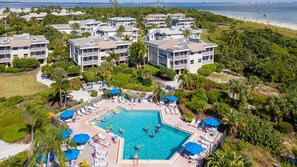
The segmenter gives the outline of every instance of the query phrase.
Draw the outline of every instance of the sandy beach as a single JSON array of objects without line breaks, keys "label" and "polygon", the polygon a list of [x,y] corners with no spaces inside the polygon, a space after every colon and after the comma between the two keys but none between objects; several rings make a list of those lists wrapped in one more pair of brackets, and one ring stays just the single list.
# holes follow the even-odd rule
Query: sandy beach
[{"label": "sandy beach", "polygon": [[[224,16],[228,16],[227,17],[239,20],[253,22],[262,24],[275,26],[277,27],[286,28],[294,30],[297,30],[297,23],[286,22],[282,22],[268,19],[257,19],[248,17],[232,16],[228,15],[224,15]],[[224,14],[217,13],[216,14],[222,15]]]}]

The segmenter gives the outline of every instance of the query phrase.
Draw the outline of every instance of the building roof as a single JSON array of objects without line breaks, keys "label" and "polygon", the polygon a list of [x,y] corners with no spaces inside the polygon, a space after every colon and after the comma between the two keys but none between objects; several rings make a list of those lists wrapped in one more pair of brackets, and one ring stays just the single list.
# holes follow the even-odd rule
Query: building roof
[{"label": "building roof", "polygon": [[118,20],[128,20],[133,21],[137,19],[130,17],[114,17],[112,18],[108,18],[108,20],[115,20],[113,21]]},{"label": "building roof", "polygon": [[206,50],[206,49],[203,43],[188,43],[190,44],[186,44],[187,48],[188,48],[193,52],[203,51]]},{"label": "building roof", "polygon": [[30,46],[31,44],[42,43],[49,43],[49,42],[43,35],[39,35],[35,36],[27,34],[22,34],[20,35],[15,35],[11,37],[1,37],[0,40],[0,45],[8,45],[12,47]]},{"label": "building roof", "polygon": [[177,40],[168,40],[166,41],[158,46],[160,47],[158,48],[166,50],[167,49],[175,46],[180,42]]},{"label": "building roof", "polygon": [[[100,26],[100,27],[99,29],[104,32],[115,32],[117,31],[119,27],[111,26]],[[125,29],[125,33],[126,32],[138,31],[138,28],[128,25],[123,25]]]},{"label": "building roof", "polygon": [[82,38],[70,39],[69,41],[73,43],[75,45],[82,48],[85,47],[99,47],[103,49],[111,48],[115,48],[119,45],[129,45],[132,43],[129,41],[120,41],[112,40],[108,38],[98,37],[90,37],[86,38]]}]

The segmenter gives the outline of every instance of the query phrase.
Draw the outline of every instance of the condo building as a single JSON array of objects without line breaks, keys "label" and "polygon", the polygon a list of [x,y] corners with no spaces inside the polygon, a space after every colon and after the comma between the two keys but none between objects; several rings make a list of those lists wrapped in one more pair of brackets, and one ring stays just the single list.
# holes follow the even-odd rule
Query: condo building
[{"label": "condo building", "polygon": [[202,31],[203,30],[196,30],[189,28],[176,27],[172,27],[170,28],[157,28],[148,30],[148,35],[147,33],[146,39],[147,41],[156,40],[162,40],[175,39],[184,38],[184,32],[187,28],[190,32],[190,38],[195,39],[200,39],[200,38]]},{"label": "condo building", "polygon": [[[98,35],[102,37],[109,38],[119,38],[117,32],[119,27],[113,26],[101,26],[98,31]],[[125,25],[123,26],[125,30],[123,33],[123,35],[125,35],[129,36],[131,41],[137,41],[138,39],[138,31],[139,29],[135,27],[129,25]]]},{"label": "condo building", "polygon": [[46,63],[46,60],[48,56],[48,46],[49,42],[43,35],[39,36],[35,36],[27,34],[23,34],[19,35],[15,35],[11,37],[1,37],[0,40],[0,64],[12,65],[12,62],[14,58],[32,58],[32,57],[37,59],[42,63]]},{"label": "condo building", "polygon": [[206,64],[210,64],[214,63],[214,49],[218,45],[211,43],[206,43],[198,40],[192,39],[186,39],[182,38],[178,39],[156,40],[146,41],[148,48],[148,62],[153,65],[158,66],[164,66],[171,69],[175,70],[179,75],[183,69],[188,69],[190,73],[197,73],[197,70]]},{"label": "condo building", "polygon": [[98,33],[99,28],[102,26],[107,26],[107,24],[100,21],[96,21],[95,19],[89,19],[85,20],[81,20],[73,21],[69,21],[68,24],[59,24],[49,25],[56,29],[60,32],[64,32],[68,34],[69,34],[73,31],[72,26],[74,23],[78,23],[80,26],[78,30],[77,31],[78,34],[86,33],[86,32],[90,33],[91,36],[96,36]]},{"label": "condo building", "polygon": [[136,19],[135,18],[127,17],[112,17],[114,18],[109,18],[107,19],[108,25],[109,26],[113,26],[117,27],[121,25],[131,25],[129,26],[135,25],[136,21]]},{"label": "condo building", "polygon": [[109,56],[108,52],[113,51],[113,50],[120,55],[120,63],[127,63],[128,59],[129,52],[128,50],[129,44],[130,46],[132,42],[128,41],[118,41],[107,38],[99,37],[91,37],[87,38],[81,38],[73,39],[69,40],[70,58],[77,64],[81,66],[82,71],[85,71],[87,68],[95,66],[100,66],[102,62],[104,62],[106,57]]},{"label": "condo building", "polygon": [[194,19],[190,17],[186,17],[186,15],[181,13],[178,13],[174,14],[150,14],[146,16],[145,21],[145,26],[148,27],[155,25],[157,27],[165,27],[167,26],[166,21],[169,16],[171,25],[172,26],[184,27],[188,28],[194,25],[195,20]]}]

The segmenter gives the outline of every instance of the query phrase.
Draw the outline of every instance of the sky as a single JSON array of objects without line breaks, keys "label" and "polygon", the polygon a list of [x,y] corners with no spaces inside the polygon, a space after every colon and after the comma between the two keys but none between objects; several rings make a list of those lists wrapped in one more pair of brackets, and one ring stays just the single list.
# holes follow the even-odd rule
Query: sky
[{"label": "sky", "polygon": [[[198,2],[246,2],[250,1],[259,2],[278,1],[289,2],[295,1],[297,0],[160,0],[161,4],[163,2]],[[109,2],[109,0],[70,0],[72,1],[68,0],[0,0],[0,2],[3,1],[10,2],[15,1],[38,2],[99,2],[103,3],[105,2]],[[119,2],[132,2],[130,1],[137,2],[155,2],[158,0],[119,0]]]}]

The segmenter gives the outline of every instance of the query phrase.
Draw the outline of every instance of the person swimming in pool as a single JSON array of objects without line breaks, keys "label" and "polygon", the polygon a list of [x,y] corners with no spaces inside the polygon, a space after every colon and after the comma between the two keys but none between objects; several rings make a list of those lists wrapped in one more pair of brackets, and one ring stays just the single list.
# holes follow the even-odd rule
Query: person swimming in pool
[{"label": "person swimming in pool", "polygon": [[121,128],[120,127],[120,132],[121,134],[125,133],[125,130]]},{"label": "person swimming in pool", "polygon": [[159,133],[160,132],[160,128],[157,128],[156,132]]},{"label": "person swimming in pool", "polygon": [[137,150],[140,150],[142,146],[138,144],[136,147]]},{"label": "person swimming in pool", "polygon": [[155,133],[153,133],[152,132],[151,137],[155,137]]},{"label": "person swimming in pool", "polygon": [[138,155],[139,154],[135,153],[133,162],[133,164],[135,160],[137,164],[138,162]]},{"label": "person swimming in pool", "polygon": [[147,125],[144,129],[146,131],[150,130],[149,129]]},{"label": "person swimming in pool", "polygon": [[111,125],[107,128],[106,132],[109,133],[112,129],[112,125]]}]

